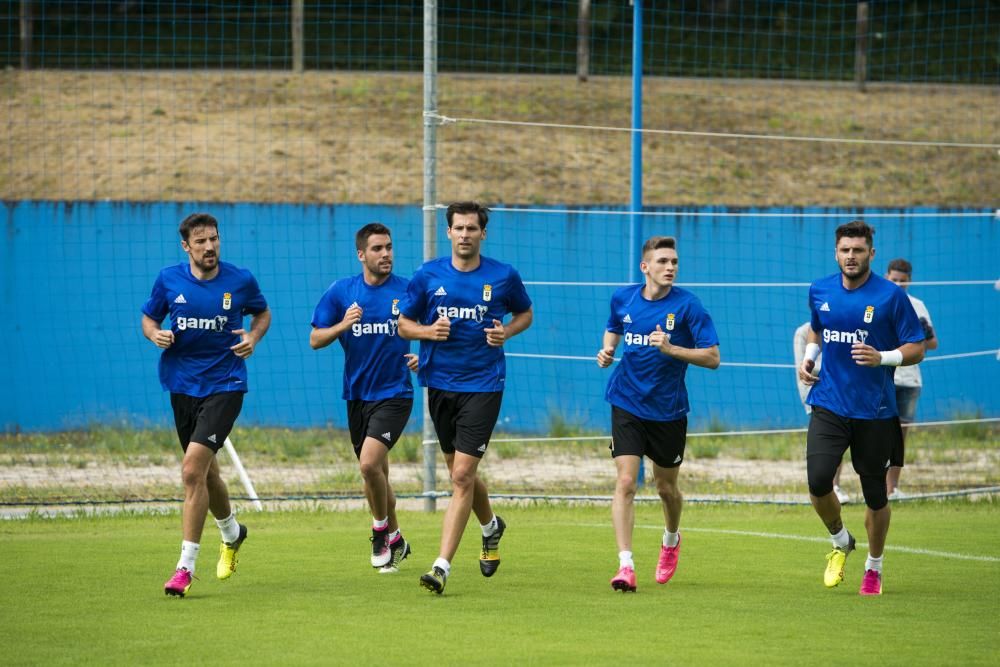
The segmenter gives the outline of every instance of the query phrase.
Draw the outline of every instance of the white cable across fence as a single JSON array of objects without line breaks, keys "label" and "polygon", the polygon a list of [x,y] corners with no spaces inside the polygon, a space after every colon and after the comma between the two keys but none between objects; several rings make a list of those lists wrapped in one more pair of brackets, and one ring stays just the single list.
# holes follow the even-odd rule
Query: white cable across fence
[{"label": "white cable across fence", "polygon": [[424,113],[425,119],[436,120],[442,125],[459,123],[515,126],[540,128],[614,132],[634,134],[664,135],[685,136],[707,138],[725,138],[770,141],[782,141],[824,143],[834,143],[923,147],[987,149],[1000,149],[1000,144],[930,141],[892,140],[812,136],[758,134],[645,128],[639,129],[628,127],[591,125],[462,117],[451,117],[436,113]]},{"label": "white cable across fence", "polygon": [[[1000,219],[1000,209],[988,211],[926,211],[866,212],[862,209],[855,209],[851,212],[820,213],[816,212],[793,212],[705,211],[679,210],[655,211],[634,211],[591,208],[583,209],[551,208],[506,207],[489,207],[492,212],[543,214],[560,214],[617,216],[628,217],[721,217],[744,218],[752,217],[783,218],[842,218],[848,215],[857,215],[867,218],[992,218]],[[425,211],[446,210],[449,204],[440,203],[421,207]]]},{"label": "white cable across fence", "polygon": [[[595,362],[596,356],[556,355],[548,354],[516,353],[506,352],[505,357],[555,360],[564,361],[584,361]],[[987,356],[995,356],[1000,357],[1000,349],[942,355],[925,356],[921,363],[968,358]],[[761,368],[792,369],[797,368],[795,364],[779,363],[732,362],[723,361],[719,366],[726,367]],[[616,357],[614,361],[620,361],[620,357]]]},{"label": "white cable across fence", "polygon": [[[676,282],[677,287],[692,288],[798,288],[809,287],[812,283],[804,282],[776,282],[764,283],[742,282]],[[621,282],[554,281],[524,281],[525,286],[558,287],[622,287],[635,283]],[[905,284],[909,286],[970,286],[983,285],[996,286],[999,280],[961,280],[957,281],[915,281]]]},{"label": "white cable across fence", "polygon": [[[553,437],[511,436],[500,438],[491,438],[489,443],[542,443],[600,441],[606,441],[610,439],[610,434],[570,436]],[[708,437],[769,436],[787,434],[803,434],[807,432],[807,428],[790,428],[788,429],[768,429],[686,433],[687,438]],[[918,428],[935,427],[971,424],[1000,423],[1000,417],[988,417],[984,418],[945,420],[908,423],[906,428]],[[437,444],[437,439],[423,440],[421,444]]]}]

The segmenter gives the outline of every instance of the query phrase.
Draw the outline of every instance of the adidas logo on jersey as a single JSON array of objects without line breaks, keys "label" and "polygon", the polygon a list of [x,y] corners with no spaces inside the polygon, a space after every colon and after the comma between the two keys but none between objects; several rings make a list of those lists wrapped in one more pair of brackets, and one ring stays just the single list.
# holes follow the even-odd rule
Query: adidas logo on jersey
[{"label": "adidas logo on jersey", "polygon": [[435,296],[446,296],[447,294],[443,286],[439,286],[439,287],[434,293]]},{"label": "adidas logo on jersey", "polygon": [[821,311],[825,312],[829,312],[830,308],[828,302],[824,302],[819,309]]},{"label": "adidas logo on jersey", "polygon": [[622,321],[626,324],[631,324],[632,320],[629,314],[626,314]]},{"label": "adidas logo on jersey", "polygon": [[187,302],[183,294],[179,294],[174,300],[174,303],[181,304],[186,304]]},{"label": "adidas logo on jersey", "polygon": [[391,432],[386,432],[382,434],[382,437],[387,440],[391,440]]}]

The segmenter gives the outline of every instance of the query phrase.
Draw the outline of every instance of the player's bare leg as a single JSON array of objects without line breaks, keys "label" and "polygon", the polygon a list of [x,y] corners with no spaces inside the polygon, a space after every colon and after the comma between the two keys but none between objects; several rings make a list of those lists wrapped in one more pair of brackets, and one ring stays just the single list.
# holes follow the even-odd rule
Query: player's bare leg
[{"label": "player's bare leg", "polygon": [[665,519],[665,531],[659,555],[655,576],[657,582],[662,584],[668,582],[675,573],[679,558],[680,544],[679,526],[683,503],[683,496],[678,485],[680,466],[669,468],[660,467],[653,462],[653,472]]},{"label": "player's bare leg", "polygon": [[209,508],[215,518],[220,520],[229,517],[232,513],[232,509],[227,486],[221,475],[220,468],[216,457],[213,457],[206,478],[206,485],[208,490],[209,502]]},{"label": "player's bare leg", "polygon": [[[210,505],[208,478],[209,471],[215,461],[215,452],[207,446],[192,442],[188,447],[182,462],[182,478],[185,494],[182,519],[183,531],[183,540],[199,544],[201,538],[207,513]],[[228,492],[225,497],[225,503],[228,507]]]},{"label": "player's bare leg", "polygon": [[388,450],[383,443],[372,437],[366,437],[363,443],[359,459],[360,470],[364,483],[364,488],[372,516],[381,519],[388,517],[389,521],[388,528],[390,532],[398,529],[394,510],[390,513],[389,503],[390,491],[388,480]]},{"label": "player's bare leg", "polygon": [[614,458],[617,473],[615,490],[612,502],[612,520],[615,532],[616,541],[619,551],[619,570],[611,581],[612,588],[626,592],[636,590],[634,566],[632,559],[632,540],[634,525],[634,499],[636,492],[641,456],[622,455]]},{"label": "player's bare leg", "polygon": [[443,523],[440,552],[440,557],[450,562],[456,553],[469,518],[473,510],[481,523],[485,523],[491,520],[493,515],[486,486],[478,477],[477,472],[480,459],[460,452],[445,455],[452,481],[452,497],[445,515]]}]

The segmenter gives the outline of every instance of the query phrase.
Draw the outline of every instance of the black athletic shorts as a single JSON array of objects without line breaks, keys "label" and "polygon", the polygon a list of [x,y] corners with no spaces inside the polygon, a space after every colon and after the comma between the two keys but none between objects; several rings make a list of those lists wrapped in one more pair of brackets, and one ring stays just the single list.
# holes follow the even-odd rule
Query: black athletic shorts
[{"label": "black athletic shorts", "polygon": [[818,456],[833,456],[841,460],[845,451],[850,449],[853,467],[859,475],[883,476],[888,466],[903,466],[903,440],[899,417],[873,420],[845,418],[819,406],[813,406],[807,434],[807,457]]},{"label": "black athletic shorts", "polygon": [[244,398],[244,392],[224,392],[198,398],[183,394],[171,393],[171,404],[173,409],[176,429],[182,448],[185,452],[189,443],[194,442],[207,446],[217,452],[223,447],[225,440],[229,435],[241,410]]},{"label": "black athletic shorts", "polygon": [[347,410],[351,441],[356,455],[359,458],[365,438],[371,437],[379,441],[391,450],[402,434],[411,414],[413,403],[413,398],[393,398],[375,401],[353,400],[347,401]]},{"label": "black athletic shorts", "polygon": [[501,408],[503,392],[478,392],[474,393],[454,392],[428,388],[428,407],[438,438],[441,450],[448,455],[457,451],[480,459],[486,451]]},{"label": "black athletic shorts", "polygon": [[613,457],[624,455],[647,456],[659,467],[670,468],[681,466],[686,444],[687,416],[671,421],[658,421],[641,419],[628,411],[612,405],[612,440],[610,448]]}]

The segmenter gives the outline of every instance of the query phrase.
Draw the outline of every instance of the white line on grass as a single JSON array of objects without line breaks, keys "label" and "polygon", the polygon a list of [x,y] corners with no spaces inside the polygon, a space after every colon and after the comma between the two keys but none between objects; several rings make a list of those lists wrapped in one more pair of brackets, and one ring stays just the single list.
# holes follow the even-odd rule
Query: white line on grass
[{"label": "white line on grass", "polygon": [[[829,538],[783,534],[725,529],[684,527],[683,532],[699,532],[729,535],[810,542],[829,543]],[[887,551],[961,560],[996,563],[1000,562],[1000,557],[983,556],[893,545],[886,545]],[[610,528],[610,524],[581,524],[560,524],[569,526],[595,528]],[[634,528],[656,530],[663,530],[663,525],[650,525],[636,524]],[[856,543],[858,548],[868,547],[866,543],[860,541]]]}]

